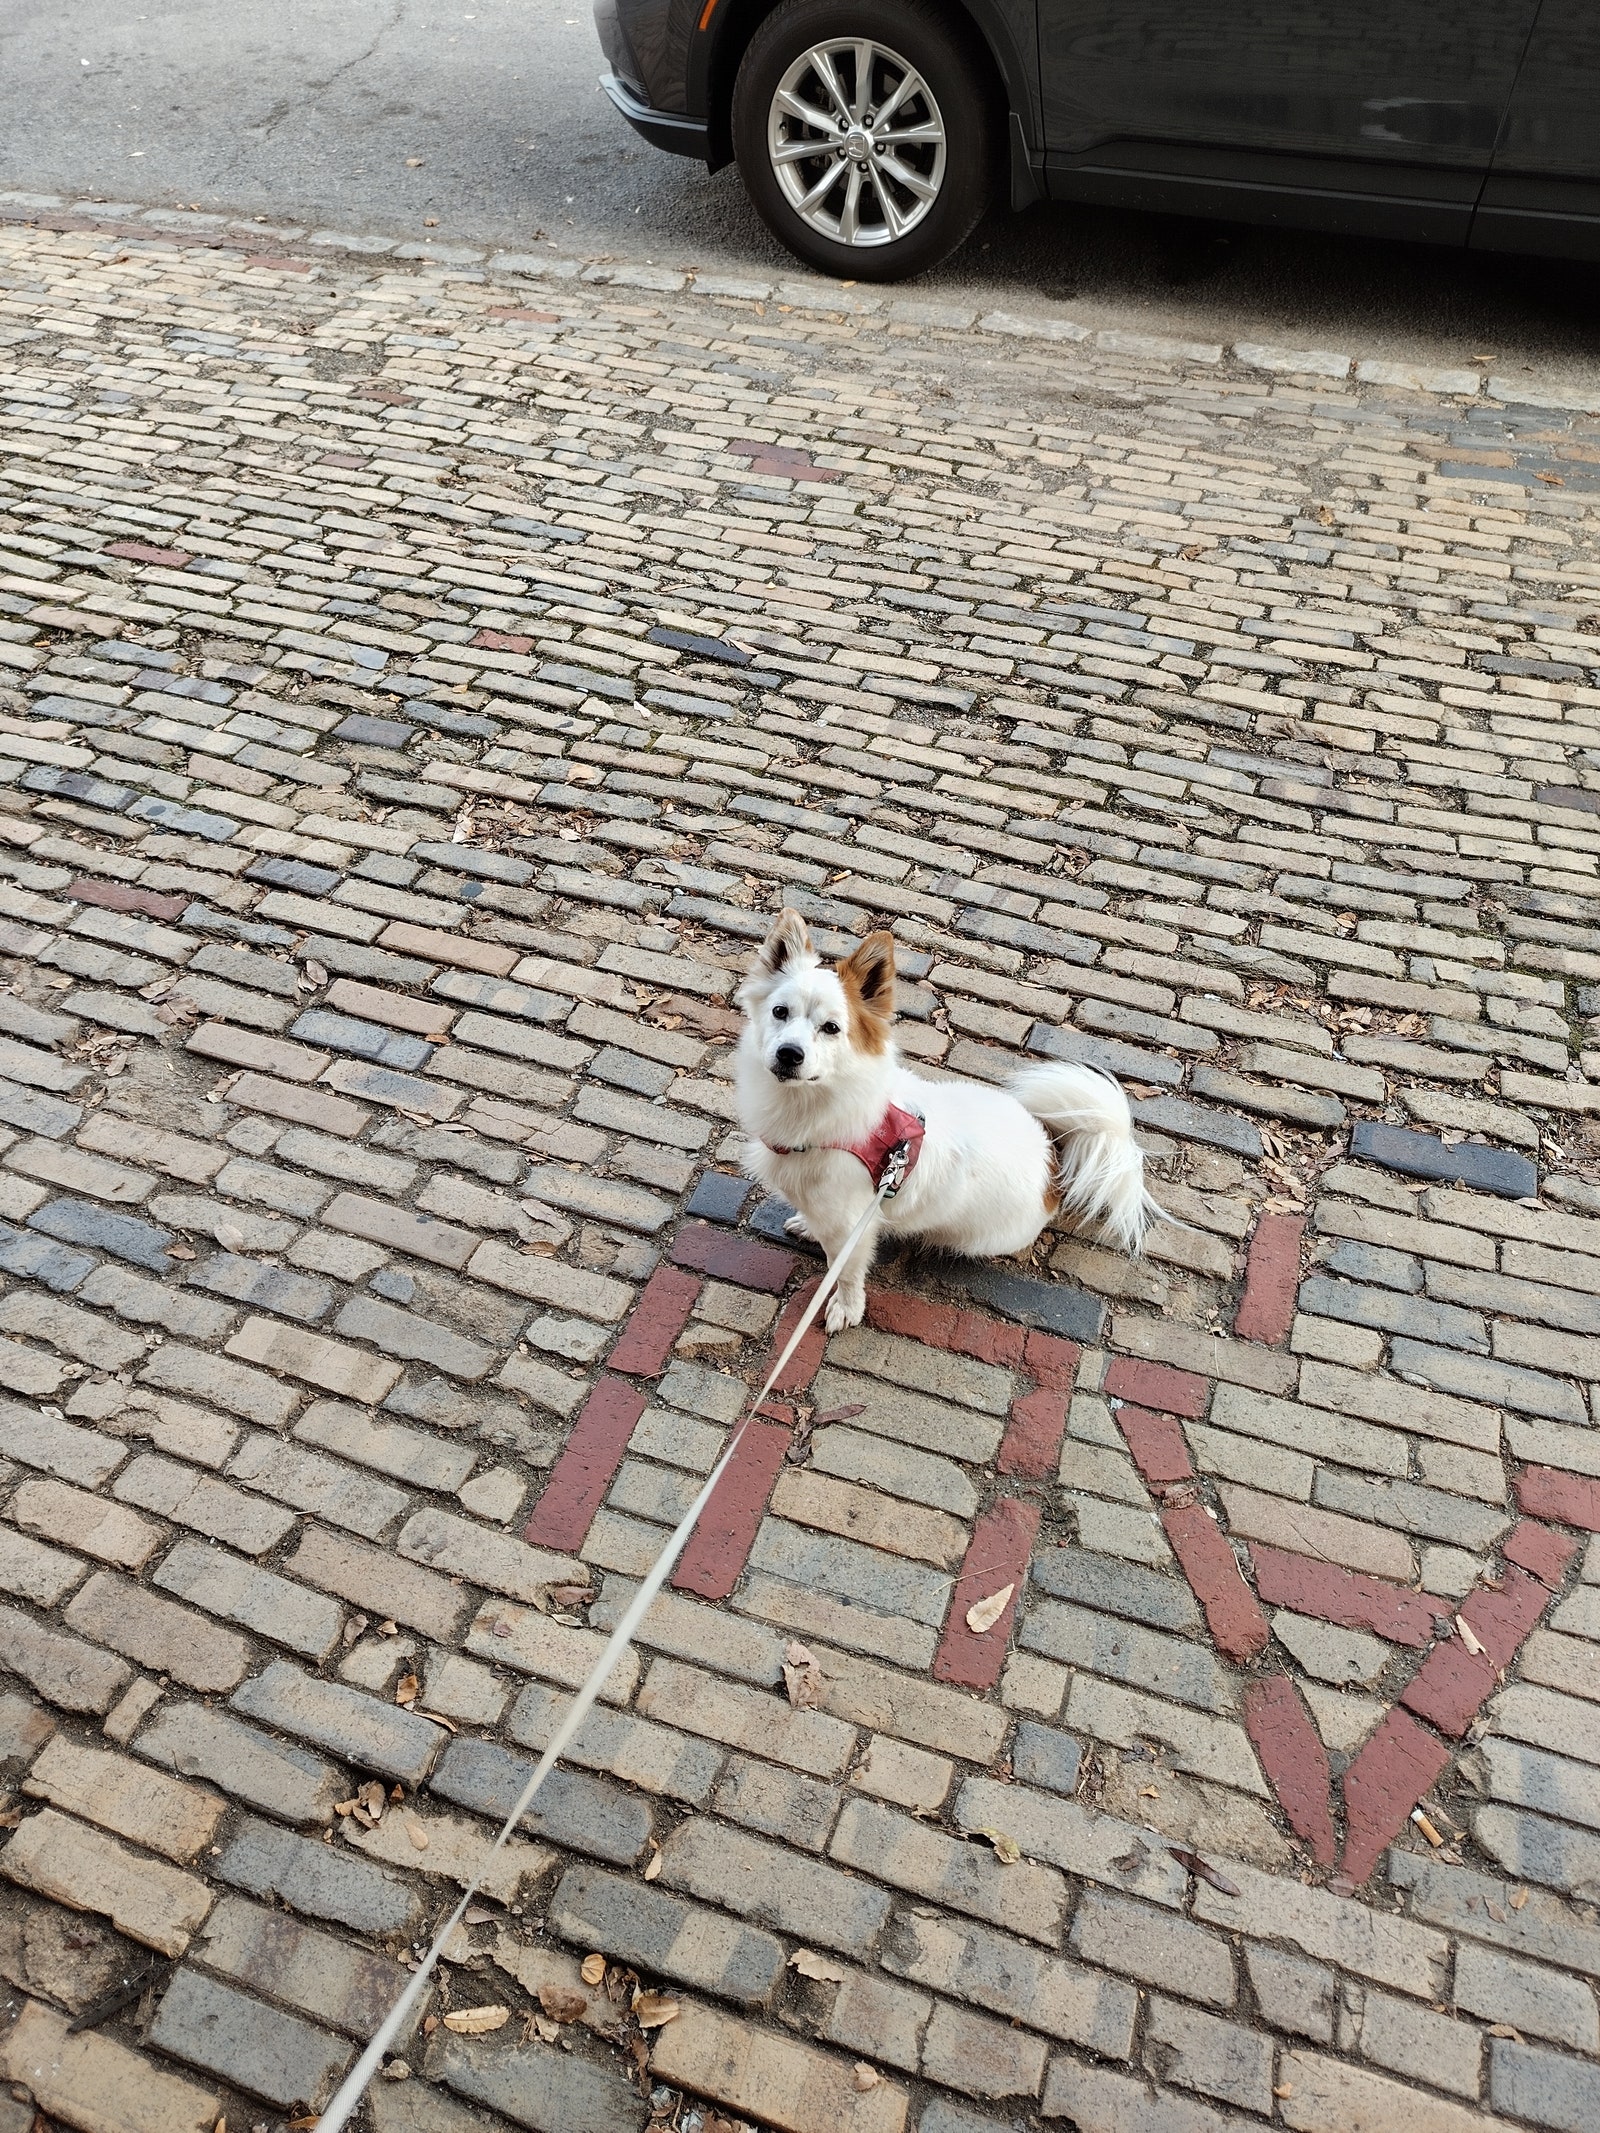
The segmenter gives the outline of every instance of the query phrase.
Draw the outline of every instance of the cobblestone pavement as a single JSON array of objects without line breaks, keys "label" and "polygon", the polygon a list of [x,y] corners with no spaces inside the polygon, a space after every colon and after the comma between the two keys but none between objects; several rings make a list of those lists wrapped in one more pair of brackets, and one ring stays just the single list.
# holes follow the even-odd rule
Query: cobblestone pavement
[{"label": "cobblestone pavement", "polygon": [[1130,1086],[1168,1226],[1139,1265],[1053,1234],[1027,1263],[887,1262],[862,1329],[807,1343],[542,1809],[500,1861],[403,2056],[371,2094],[374,2133],[764,2127],[791,2133],[962,2133],[1051,2122],[1089,2133],[1440,2133],[1600,2124],[1600,644],[1600,427],[1579,415],[1256,368],[1215,352],[974,335],[813,287],[793,300],[545,282],[311,247],[15,225],[0,230],[6,381],[0,593],[0,1433],[4,1806],[0,2132],[177,2133],[314,2123],[740,1411],[815,1270],[740,1177],[727,1067],[739,971],[784,900],[830,950],[887,921],[901,941],[904,1050],[925,1069],[996,1079],[1029,1054],[1107,1064]]}]

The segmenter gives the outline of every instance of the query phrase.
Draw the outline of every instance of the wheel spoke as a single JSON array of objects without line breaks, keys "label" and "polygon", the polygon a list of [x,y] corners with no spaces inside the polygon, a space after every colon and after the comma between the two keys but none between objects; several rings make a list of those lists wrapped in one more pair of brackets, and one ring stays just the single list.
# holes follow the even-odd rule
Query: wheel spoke
[{"label": "wheel spoke", "polygon": [[843,131],[833,117],[807,103],[792,91],[780,89],[775,99],[777,107],[787,115],[823,133],[831,141],[836,143]]},{"label": "wheel spoke", "polygon": [[[885,173],[921,201],[928,202],[936,197],[939,187],[929,182],[921,173],[901,164],[892,154],[876,158],[874,170],[880,176]],[[886,189],[881,182],[876,187],[880,199],[886,198]]]},{"label": "wheel spoke", "polygon": [[[817,75],[832,98],[843,122],[846,126],[854,116],[850,101],[845,93],[837,71],[832,53],[819,50],[812,57],[812,64]],[[835,130],[842,131],[844,127],[836,125]]]},{"label": "wheel spoke", "polygon": [[830,142],[802,139],[792,139],[773,145],[770,152],[772,161],[776,166],[809,160],[824,156],[832,158],[834,151]]},{"label": "wheel spoke", "polygon": [[873,190],[891,238],[899,238],[909,225],[907,218],[903,217],[892,197],[889,188],[883,183],[880,169],[875,167],[873,171]]},{"label": "wheel spoke", "polygon": [[798,212],[803,216],[809,214],[819,207],[828,194],[836,185],[840,174],[837,166],[830,161],[828,168],[795,205]]},{"label": "wheel spoke", "polygon": [[907,68],[898,84],[877,112],[874,131],[880,130],[911,94],[922,90],[921,78],[913,71]]},{"label": "wheel spoke", "polygon": [[855,46],[855,98],[851,108],[851,118],[858,123],[870,104],[874,49],[870,42],[858,41]]},{"label": "wheel spoke", "polygon": [[857,240],[859,225],[858,221],[860,197],[862,186],[862,171],[858,165],[851,165],[847,181],[846,197],[840,220],[839,234],[840,242],[853,245]]},{"label": "wheel spoke", "polygon": [[907,127],[890,129],[882,136],[892,148],[915,145],[937,145],[943,143],[944,135],[942,127],[934,121],[924,121]]}]

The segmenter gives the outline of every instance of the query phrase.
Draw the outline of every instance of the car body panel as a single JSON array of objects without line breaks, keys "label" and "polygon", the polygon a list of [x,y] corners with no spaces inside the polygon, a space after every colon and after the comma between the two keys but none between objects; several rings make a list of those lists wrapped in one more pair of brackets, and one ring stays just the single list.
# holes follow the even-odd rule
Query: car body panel
[{"label": "car body panel", "polygon": [[1600,0],[1543,0],[1511,101],[1474,224],[1472,242],[1475,248],[1526,251],[1600,259]]}]

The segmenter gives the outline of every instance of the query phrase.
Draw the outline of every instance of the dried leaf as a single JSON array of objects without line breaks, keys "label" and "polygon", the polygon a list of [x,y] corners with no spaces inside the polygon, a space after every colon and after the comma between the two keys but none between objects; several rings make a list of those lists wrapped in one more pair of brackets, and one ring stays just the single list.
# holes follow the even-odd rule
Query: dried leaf
[{"label": "dried leaf", "polygon": [[166,1256],[183,1261],[192,1261],[197,1257],[193,1248],[186,1243],[180,1241],[168,1246],[166,1250]]},{"label": "dried leaf", "polygon": [[852,1418],[866,1412],[864,1403],[853,1403],[815,1414],[812,1419],[812,1427],[818,1427]]},{"label": "dried leaf", "polygon": [[632,2011],[642,2030],[660,2027],[678,2018],[681,2011],[679,2002],[664,1993],[651,1992],[635,1994]]},{"label": "dried leaf", "polygon": [[1458,1633],[1470,1654],[1477,1656],[1483,1652],[1483,1646],[1464,1617],[1458,1614],[1455,1618],[1455,1626]]},{"label": "dried leaf", "polygon": [[1225,1895],[1238,1897],[1241,1893],[1239,1888],[1226,1874],[1187,1847],[1168,1847],[1169,1853],[1188,1873],[1204,1881]]},{"label": "dried leaf", "polygon": [[420,1680],[415,1674],[408,1673],[397,1683],[395,1691],[395,1700],[398,1705],[407,1706],[414,1704],[420,1691]]},{"label": "dried leaf", "polygon": [[586,1585],[563,1585],[549,1588],[549,1596],[556,1605],[565,1609],[581,1608],[590,1604],[595,1596],[593,1587]]},{"label": "dried leaf", "polygon": [[1294,2087],[1291,2082],[1274,2087],[1272,2093],[1277,2098],[1286,2099],[1294,2095]]},{"label": "dried leaf", "polygon": [[1511,1909],[1520,1912],[1528,1902],[1529,1892],[1526,1886],[1521,1886],[1513,1893],[1509,1900]]},{"label": "dried leaf", "polygon": [[606,1958],[597,1952],[587,1956],[582,1963],[580,1973],[585,1984],[592,1986],[600,1984],[604,1979],[606,1967]]},{"label": "dried leaf", "polygon": [[982,1826],[973,1830],[972,1834],[987,1838],[992,1845],[997,1859],[1003,1865],[1018,1863],[1022,1856],[1020,1847],[1016,1840],[1005,1832],[990,1826]]},{"label": "dried leaf", "polygon": [[444,1728],[454,1735],[460,1729],[454,1720],[438,1713],[413,1706],[413,1714],[425,1719]]},{"label": "dried leaf", "polygon": [[443,2017],[444,2026],[456,2034],[475,2035],[489,2033],[503,2027],[510,2018],[510,2009],[501,2003],[451,2011]]},{"label": "dried leaf", "polygon": [[217,1242],[228,1252],[237,1252],[243,1249],[247,1242],[244,1232],[226,1221],[218,1221],[214,1232]]},{"label": "dried leaf", "polygon": [[316,960],[308,958],[303,965],[305,976],[309,978],[314,986],[319,987],[327,984],[329,976],[327,969]]},{"label": "dried leaf", "polygon": [[967,1628],[977,1634],[983,1634],[993,1628],[1007,1610],[1015,1590],[1015,1583],[1009,1583],[998,1591],[970,1608],[966,1615]]},{"label": "dried leaf", "polygon": [[642,1878],[647,1882],[653,1882],[659,1875],[662,1869],[662,1855],[659,1843],[651,1838],[651,1855],[643,1870]]},{"label": "dried leaf", "polygon": [[801,1976],[816,1980],[839,1983],[844,1982],[845,1972],[839,1964],[807,1948],[800,1948],[787,1961]]},{"label": "dried leaf", "polygon": [[791,1641],[785,1649],[783,1672],[791,1706],[800,1709],[821,1709],[826,1692],[826,1684],[820,1667],[808,1648],[796,1641]]},{"label": "dried leaf", "polygon": [[871,2091],[879,2085],[881,2077],[876,2068],[864,2061],[856,2063],[853,2069],[853,2081],[855,2089],[859,2092],[864,2093]]},{"label": "dried leaf", "polygon": [[385,1787],[379,1781],[370,1781],[358,1788],[356,1797],[359,1807],[364,1808],[374,1822],[380,1821],[388,1801]]},{"label": "dried leaf", "polygon": [[588,2011],[589,2003],[586,1995],[575,1988],[549,1984],[538,1986],[537,1997],[546,2015],[556,2022],[571,2023],[580,2020]]},{"label": "dried leaf", "polygon": [[430,1843],[430,1837],[424,1826],[410,1817],[405,1817],[402,1822],[410,1841],[414,1848],[420,1851],[428,1850]]},{"label": "dried leaf", "polygon": [[1489,2024],[1488,2033],[1491,2037],[1515,2041],[1520,2044],[1525,2041],[1521,2033],[1512,2025],[1501,2023]]}]

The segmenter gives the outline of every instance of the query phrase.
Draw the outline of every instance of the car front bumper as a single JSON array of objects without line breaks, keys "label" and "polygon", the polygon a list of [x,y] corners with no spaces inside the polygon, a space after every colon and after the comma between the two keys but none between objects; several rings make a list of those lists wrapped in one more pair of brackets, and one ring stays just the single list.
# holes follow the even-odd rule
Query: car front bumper
[{"label": "car front bumper", "polygon": [[614,106],[644,138],[659,148],[703,160],[707,159],[707,128],[705,122],[685,115],[657,111],[645,104],[633,86],[612,72],[600,76],[600,85]]}]

